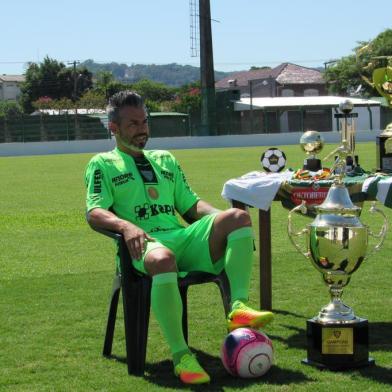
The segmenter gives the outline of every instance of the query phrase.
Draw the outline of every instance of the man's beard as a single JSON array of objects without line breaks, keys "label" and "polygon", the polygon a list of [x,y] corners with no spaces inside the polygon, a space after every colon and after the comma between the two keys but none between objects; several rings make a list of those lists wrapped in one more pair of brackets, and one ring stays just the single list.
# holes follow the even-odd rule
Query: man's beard
[{"label": "man's beard", "polygon": [[133,137],[131,141],[130,142],[126,141],[123,137],[118,134],[117,133],[117,137],[121,143],[123,145],[128,149],[137,152],[142,152],[148,140],[148,135],[144,134]]}]

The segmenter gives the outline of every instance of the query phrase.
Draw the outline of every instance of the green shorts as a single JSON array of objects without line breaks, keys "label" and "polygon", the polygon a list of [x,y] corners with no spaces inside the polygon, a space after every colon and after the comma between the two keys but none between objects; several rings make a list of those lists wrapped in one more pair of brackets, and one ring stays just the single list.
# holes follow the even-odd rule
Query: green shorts
[{"label": "green shorts", "polygon": [[155,232],[150,235],[156,240],[148,242],[142,258],[138,260],[133,260],[133,264],[136,269],[141,272],[147,274],[144,264],[144,259],[148,253],[157,248],[162,247],[167,248],[173,252],[176,258],[177,268],[180,276],[183,277],[189,272],[208,272],[214,274],[218,274],[222,271],[224,264],[224,256],[214,263],[211,258],[209,248],[209,237],[216,214],[211,214],[204,217],[190,225],[184,228],[169,231]]}]

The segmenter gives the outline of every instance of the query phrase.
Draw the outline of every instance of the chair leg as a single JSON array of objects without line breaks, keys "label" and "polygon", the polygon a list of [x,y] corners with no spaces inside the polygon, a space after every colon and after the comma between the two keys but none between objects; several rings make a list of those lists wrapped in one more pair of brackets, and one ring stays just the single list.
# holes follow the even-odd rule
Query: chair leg
[{"label": "chair leg", "polygon": [[186,285],[179,287],[183,307],[182,322],[182,326],[184,338],[186,342],[187,344],[188,342],[188,319],[187,314],[188,316],[187,307],[187,295],[188,287],[189,286]]},{"label": "chair leg", "polygon": [[142,279],[137,282],[128,282],[126,290],[123,285],[124,324],[125,328],[125,335],[128,373],[140,376],[144,374],[146,354],[147,341],[150,310],[150,299],[151,281],[148,279]]},{"label": "chair leg", "polygon": [[216,277],[218,278],[214,281],[218,285],[221,295],[223,304],[226,318],[230,311],[231,296],[230,285],[230,284],[228,279],[225,273],[221,273],[221,274]]},{"label": "chair leg", "polygon": [[110,356],[112,351],[112,346],[115,326],[117,310],[118,303],[121,286],[121,281],[120,276],[116,275],[113,281],[113,285],[111,298],[109,308],[109,312],[107,322],[105,337],[103,351],[103,356]]}]

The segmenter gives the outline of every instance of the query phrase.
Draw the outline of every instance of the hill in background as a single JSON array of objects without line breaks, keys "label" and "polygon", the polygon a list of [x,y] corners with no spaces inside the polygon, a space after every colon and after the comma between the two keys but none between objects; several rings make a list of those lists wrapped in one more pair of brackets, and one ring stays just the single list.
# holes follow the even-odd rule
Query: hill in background
[{"label": "hill in background", "polygon": [[[157,82],[163,83],[169,86],[178,87],[200,80],[200,68],[188,65],[181,65],[174,63],[163,65],[158,65],[152,64],[148,65],[140,64],[133,64],[129,66],[126,64],[120,64],[115,62],[107,63],[96,63],[91,59],[81,62],[81,65],[86,67],[91,72],[95,74],[100,71],[110,71],[118,81],[132,83],[145,79],[151,80]],[[227,72],[215,71],[215,80],[217,81],[224,78],[233,73],[234,72]]]}]

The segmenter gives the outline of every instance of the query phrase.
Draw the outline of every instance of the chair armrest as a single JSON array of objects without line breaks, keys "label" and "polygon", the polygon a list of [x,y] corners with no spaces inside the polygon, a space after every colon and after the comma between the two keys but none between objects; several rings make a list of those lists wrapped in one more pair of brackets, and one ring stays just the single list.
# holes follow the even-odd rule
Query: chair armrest
[{"label": "chair armrest", "polygon": [[90,225],[93,230],[99,233],[116,240],[118,247],[118,254],[120,261],[120,269],[118,269],[116,273],[120,273],[122,277],[122,285],[124,285],[124,277],[126,282],[131,281],[135,281],[136,279],[140,279],[141,274],[133,268],[130,255],[123,237],[121,233],[110,230],[97,227]]},{"label": "chair armrest", "polygon": [[117,232],[106,229],[90,226],[93,230],[97,232],[107,236],[116,240],[121,241],[123,238],[122,234]]}]

